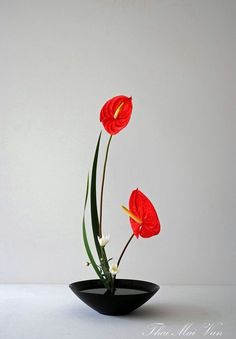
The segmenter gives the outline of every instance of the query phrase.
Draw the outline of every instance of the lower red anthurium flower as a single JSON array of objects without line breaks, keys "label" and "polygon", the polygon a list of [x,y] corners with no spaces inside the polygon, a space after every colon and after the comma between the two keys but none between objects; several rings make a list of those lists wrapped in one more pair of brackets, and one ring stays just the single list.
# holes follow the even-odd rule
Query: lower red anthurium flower
[{"label": "lower red anthurium flower", "polygon": [[135,189],[131,194],[129,201],[129,210],[122,206],[125,211],[129,216],[132,229],[134,234],[137,238],[140,236],[144,238],[148,238],[153,236],[159,234],[160,230],[160,222],[156,211],[153,205],[149,199],[138,189]]},{"label": "lower red anthurium flower", "polygon": [[132,110],[132,99],[133,98],[122,95],[118,96],[116,96],[108,100],[104,105],[101,110],[100,115],[100,120],[102,123],[105,129],[109,134],[114,135],[118,133],[124,128],[126,127],[129,122],[131,116]]}]

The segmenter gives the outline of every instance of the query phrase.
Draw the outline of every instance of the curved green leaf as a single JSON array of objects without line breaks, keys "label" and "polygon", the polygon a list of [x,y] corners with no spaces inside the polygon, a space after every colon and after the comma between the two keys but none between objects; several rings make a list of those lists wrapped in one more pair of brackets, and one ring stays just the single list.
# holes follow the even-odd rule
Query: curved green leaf
[{"label": "curved green leaf", "polygon": [[93,163],[92,167],[91,186],[90,194],[91,210],[91,219],[93,232],[94,240],[99,259],[100,261],[102,256],[101,249],[100,245],[98,241],[99,231],[99,222],[97,206],[96,182],[97,170],[97,164],[99,151],[101,136],[102,132],[100,132],[96,147]]},{"label": "curved green leaf", "polygon": [[86,229],[85,220],[85,211],[87,203],[88,194],[89,188],[89,177],[88,175],[87,182],[86,193],[84,206],[83,219],[82,227],[83,239],[84,245],[90,262],[98,276],[103,283],[106,288],[108,288],[108,282],[104,279],[102,274],[97,265],[93,257],[88,241]]}]

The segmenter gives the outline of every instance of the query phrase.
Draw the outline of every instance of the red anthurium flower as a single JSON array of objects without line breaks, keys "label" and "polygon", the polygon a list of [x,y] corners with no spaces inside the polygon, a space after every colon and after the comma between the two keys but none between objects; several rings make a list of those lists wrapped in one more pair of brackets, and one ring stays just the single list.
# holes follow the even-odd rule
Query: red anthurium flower
[{"label": "red anthurium flower", "polygon": [[130,217],[130,222],[134,234],[138,239],[139,235],[144,238],[153,237],[151,236],[157,235],[160,231],[160,222],[156,211],[153,205],[149,199],[138,189],[135,189],[131,194],[129,201],[129,210],[122,206],[123,208]]},{"label": "red anthurium flower", "polygon": [[132,110],[132,97],[129,97],[121,95],[119,96],[114,97],[106,102],[102,108],[100,114],[100,120],[103,124],[104,127],[109,134],[114,135],[118,133],[124,128],[126,127],[129,122],[131,116]]}]

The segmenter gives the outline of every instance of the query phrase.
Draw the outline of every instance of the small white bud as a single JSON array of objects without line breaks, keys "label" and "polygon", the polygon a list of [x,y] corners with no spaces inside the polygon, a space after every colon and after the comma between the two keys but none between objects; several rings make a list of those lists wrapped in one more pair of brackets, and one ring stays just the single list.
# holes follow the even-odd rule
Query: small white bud
[{"label": "small white bud", "polygon": [[117,274],[119,270],[117,266],[117,264],[113,263],[110,265],[109,271],[113,276]]},{"label": "small white bud", "polygon": [[102,237],[99,237],[98,235],[98,241],[101,247],[105,247],[107,243],[108,243],[110,239],[110,235],[102,235]]}]

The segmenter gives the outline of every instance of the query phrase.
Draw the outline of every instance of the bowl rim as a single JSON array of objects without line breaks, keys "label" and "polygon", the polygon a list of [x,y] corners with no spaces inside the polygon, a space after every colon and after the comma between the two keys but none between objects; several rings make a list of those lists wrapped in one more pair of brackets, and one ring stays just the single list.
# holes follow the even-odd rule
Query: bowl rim
[{"label": "bowl rim", "polygon": [[[138,289],[142,291],[144,292],[138,295],[155,294],[160,288],[160,286],[152,282],[140,280],[132,279],[116,279],[116,281],[117,287],[121,288]],[[72,291],[76,291],[80,293],[85,295],[88,294],[92,295],[97,295],[101,296],[101,294],[94,292],[95,293],[87,292],[88,289],[100,288],[104,288],[104,287],[100,279],[90,279],[88,280],[77,281],[70,284],[69,285]],[[127,298],[127,294],[121,295],[123,294],[118,295],[114,294],[109,296],[115,297],[119,297],[126,296]]]}]

